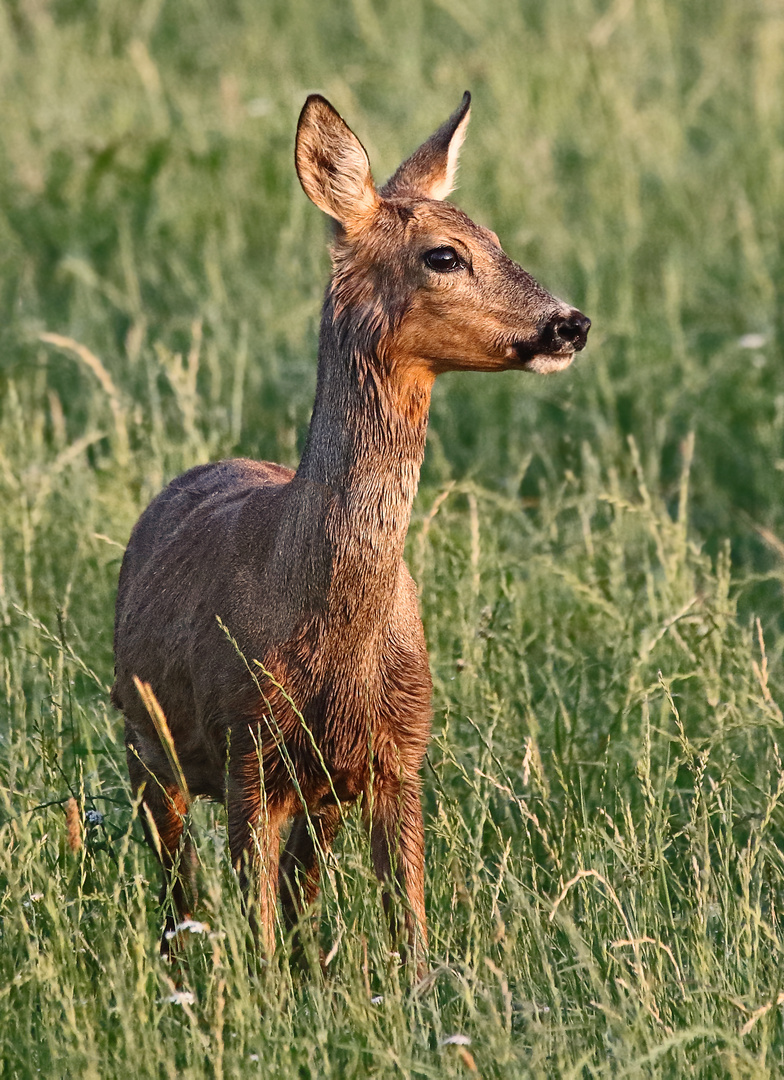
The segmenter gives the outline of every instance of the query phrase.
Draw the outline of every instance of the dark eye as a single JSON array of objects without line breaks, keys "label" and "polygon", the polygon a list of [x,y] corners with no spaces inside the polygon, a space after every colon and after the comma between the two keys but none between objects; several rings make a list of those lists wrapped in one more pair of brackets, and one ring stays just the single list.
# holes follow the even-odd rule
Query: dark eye
[{"label": "dark eye", "polygon": [[427,266],[431,269],[438,272],[449,272],[462,268],[464,264],[454,248],[447,246],[434,249],[426,253],[424,260]]}]

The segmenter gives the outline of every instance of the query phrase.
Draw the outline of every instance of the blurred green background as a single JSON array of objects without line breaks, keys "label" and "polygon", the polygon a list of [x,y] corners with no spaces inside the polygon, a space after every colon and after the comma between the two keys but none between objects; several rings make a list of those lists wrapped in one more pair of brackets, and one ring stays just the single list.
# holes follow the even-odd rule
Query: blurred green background
[{"label": "blurred green background", "polygon": [[[2,0],[0,11],[0,874],[0,1041],[8,1075],[292,1075],[469,1075],[616,1075],[773,1076],[784,1061],[778,1002],[784,958],[777,914],[783,894],[781,735],[784,550],[784,9],[779,0],[415,0],[314,3],[303,0]],[[325,93],[365,144],[378,183],[449,115],[468,88],[474,101],[455,200],[548,288],[591,315],[590,345],[569,371],[557,377],[448,375],[436,385],[426,459],[409,541],[435,674],[435,737],[425,777],[435,983],[414,993],[384,969],[384,936],[359,829],[349,832],[322,915],[322,934],[341,935],[334,982],[297,983],[284,961],[248,977],[238,908],[216,814],[201,818],[208,915],[220,932],[183,978],[194,1005],[165,1004],[170,978],[156,959],[156,870],[143,845],[124,776],[120,718],[108,707],[113,599],[122,548],[140,511],[169,478],[198,461],[241,454],[296,464],[312,408],[319,310],[329,270],[326,222],[301,191],[292,163],[296,118],[308,92]],[[104,815],[75,856],[64,842],[62,804],[68,796]],[[472,1034],[470,1061],[442,1038],[457,1027]],[[368,969],[388,1011],[368,1005]]]}]

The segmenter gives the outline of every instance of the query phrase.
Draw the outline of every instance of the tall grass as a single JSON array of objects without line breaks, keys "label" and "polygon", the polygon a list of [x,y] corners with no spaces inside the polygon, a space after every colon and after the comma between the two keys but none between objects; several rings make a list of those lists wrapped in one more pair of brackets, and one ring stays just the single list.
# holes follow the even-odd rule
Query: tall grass
[{"label": "tall grass", "polygon": [[[0,1058],[7,1076],[776,1076],[784,1067],[782,905],[782,594],[784,546],[784,256],[784,14],[773,0],[599,3],[595,0],[317,4],[9,0],[0,9]],[[352,817],[330,863],[305,972],[290,969],[284,948],[265,966],[249,953],[220,810],[195,807],[204,932],[190,934],[179,970],[158,959],[157,876],[126,781],[120,719],[110,707],[112,602],[122,550],[137,514],[167,479],[194,462],[239,453],[295,463],[313,399],[317,318],[328,265],[324,224],[298,187],[291,157],[296,113],[310,90],[326,92],[364,141],[380,180],[452,110],[467,86],[475,96],[457,200],[545,284],[592,315],[591,347],[561,378],[449,376],[438,384],[423,480],[410,535],[409,562],[419,583],[435,681],[434,734],[425,771],[431,975],[418,986],[393,963],[361,827]]]}]

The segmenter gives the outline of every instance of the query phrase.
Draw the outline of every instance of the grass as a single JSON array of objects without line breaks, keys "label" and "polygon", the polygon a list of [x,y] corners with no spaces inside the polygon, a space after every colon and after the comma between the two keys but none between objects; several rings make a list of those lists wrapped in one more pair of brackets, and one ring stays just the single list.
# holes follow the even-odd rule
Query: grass
[{"label": "grass", "polygon": [[[394,5],[182,0],[8,0],[0,10],[0,1060],[8,1077],[457,1076],[778,1076],[784,1067],[782,668],[784,555],[784,248],[784,18],[771,0],[650,2],[401,0]],[[328,266],[324,223],[299,189],[291,157],[296,114],[309,90],[326,92],[365,142],[379,180],[454,108],[466,86],[475,94],[457,201],[547,286],[592,315],[591,345],[578,366],[559,378],[446,376],[436,388],[427,458],[409,540],[409,562],[419,583],[435,682],[434,733],[425,773],[432,976],[417,987],[391,961],[362,829],[352,817],[330,865],[317,934],[332,958],[327,971],[291,972],[283,949],[266,968],[249,955],[219,809],[195,809],[206,932],[190,934],[181,987],[158,958],[157,875],[127,786],[119,718],[110,707],[112,603],[123,546],[138,513],[166,480],[194,462],[239,453],[295,463],[312,406],[317,319]],[[83,843],[71,850],[65,806],[74,797]]]}]

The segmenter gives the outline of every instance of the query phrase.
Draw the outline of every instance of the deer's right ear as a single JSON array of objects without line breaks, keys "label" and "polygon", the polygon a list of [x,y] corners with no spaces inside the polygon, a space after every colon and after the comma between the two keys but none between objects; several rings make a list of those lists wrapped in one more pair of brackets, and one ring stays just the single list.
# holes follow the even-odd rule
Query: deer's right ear
[{"label": "deer's right ear", "polygon": [[327,100],[319,95],[312,95],[307,98],[299,119],[296,141],[296,168],[303,189],[314,204],[341,223],[349,232],[377,209],[379,202],[371,174],[367,155],[361,143]]},{"label": "deer's right ear", "polygon": [[444,200],[454,188],[460,149],[464,140],[470,116],[471,94],[466,90],[460,105],[450,117],[414,154],[401,164],[395,173],[380,190],[383,197],[402,196]]}]

